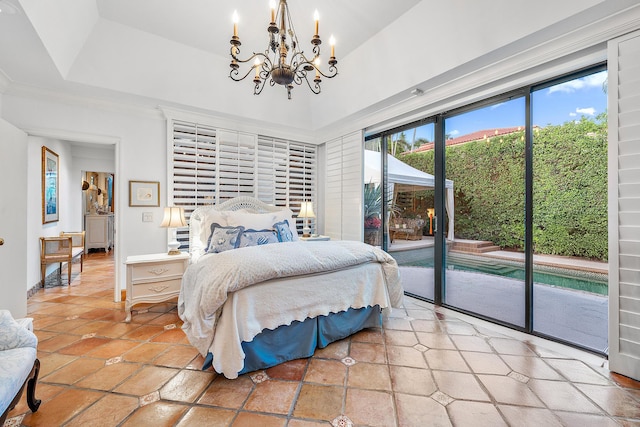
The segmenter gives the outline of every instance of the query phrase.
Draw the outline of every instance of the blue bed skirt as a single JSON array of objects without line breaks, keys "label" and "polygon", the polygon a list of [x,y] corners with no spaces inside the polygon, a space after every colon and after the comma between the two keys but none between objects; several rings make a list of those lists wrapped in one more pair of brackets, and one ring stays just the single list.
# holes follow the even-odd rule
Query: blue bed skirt
[{"label": "blue bed skirt", "polygon": [[[250,342],[242,342],[242,348],[245,354],[244,367],[239,374],[250,372],[271,367],[287,361],[312,356],[317,348],[323,348],[333,342],[344,338],[367,327],[382,327],[381,309],[377,306],[355,309],[351,308],[345,311],[315,318],[308,318],[301,322],[296,320],[289,325],[284,325],[272,330],[265,329]],[[212,367],[213,355],[208,353],[202,370]]]}]

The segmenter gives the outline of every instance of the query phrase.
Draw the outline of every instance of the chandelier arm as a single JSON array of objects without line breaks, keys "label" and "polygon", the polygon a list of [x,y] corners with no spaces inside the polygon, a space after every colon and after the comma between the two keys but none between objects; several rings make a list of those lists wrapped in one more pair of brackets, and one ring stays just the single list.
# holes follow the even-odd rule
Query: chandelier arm
[{"label": "chandelier arm", "polygon": [[321,92],[320,81],[315,79],[314,80],[314,84],[312,85],[307,75],[305,74],[302,76],[310,89],[314,94],[318,94]]}]

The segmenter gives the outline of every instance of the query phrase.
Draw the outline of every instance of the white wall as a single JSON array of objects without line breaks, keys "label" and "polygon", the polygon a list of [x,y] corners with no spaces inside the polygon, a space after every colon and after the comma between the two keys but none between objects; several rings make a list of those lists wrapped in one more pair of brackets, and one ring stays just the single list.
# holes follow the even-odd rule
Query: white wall
[{"label": "white wall", "polygon": [[[162,210],[166,202],[166,136],[165,121],[159,113],[104,105],[92,108],[85,102],[59,101],[4,95],[3,115],[7,121],[31,134],[50,135],[65,134],[65,139],[78,141],[107,140],[118,140],[119,152],[119,169],[115,170],[116,222],[116,243],[118,247],[116,265],[120,272],[119,276],[124,278],[123,261],[130,255],[166,252],[167,232],[159,227],[162,217]],[[46,235],[55,235],[64,228],[77,228],[78,224],[69,210],[79,211],[73,208],[69,209],[69,200],[79,196],[78,165],[74,166],[73,154],[70,145],[61,140],[41,137],[31,137],[29,141],[28,182],[28,246],[27,265],[28,275],[26,287],[30,288],[39,281],[39,254],[38,237]],[[44,144],[59,154],[61,170],[61,219],[59,223],[43,225],[41,221],[40,164],[40,147]],[[128,208],[128,180],[160,181],[160,207]],[[142,210],[153,213],[154,222],[142,222]]]}]

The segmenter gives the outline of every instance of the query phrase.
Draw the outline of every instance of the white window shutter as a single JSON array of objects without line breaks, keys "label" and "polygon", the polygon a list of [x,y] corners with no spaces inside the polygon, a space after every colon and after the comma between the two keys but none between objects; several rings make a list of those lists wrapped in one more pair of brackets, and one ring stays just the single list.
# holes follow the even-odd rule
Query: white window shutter
[{"label": "white window shutter", "polygon": [[609,363],[610,370],[640,381],[640,31],[610,41],[608,48],[609,161]]}]

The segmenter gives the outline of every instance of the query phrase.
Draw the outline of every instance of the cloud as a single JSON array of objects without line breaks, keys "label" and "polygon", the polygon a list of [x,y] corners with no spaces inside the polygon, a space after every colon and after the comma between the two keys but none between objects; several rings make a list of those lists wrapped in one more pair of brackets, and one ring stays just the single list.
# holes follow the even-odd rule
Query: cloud
[{"label": "cloud", "polygon": [[576,108],[576,113],[584,115],[594,116],[596,111],[595,108],[591,107],[587,107],[589,108]]},{"label": "cloud", "polygon": [[576,113],[572,112],[568,114],[570,115],[568,116],[572,117],[576,117],[577,115]]},{"label": "cloud", "polygon": [[448,132],[448,135],[452,138],[453,138],[460,134],[461,133],[457,130],[453,130],[450,132]]},{"label": "cloud", "polygon": [[593,74],[582,78],[573,80],[566,82],[553,86],[548,89],[548,95],[555,92],[572,93],[579,90],[592,88],[596,87],[601,88],[603,84],[607,78],[607,72],[601,72],[599,73]]}]

